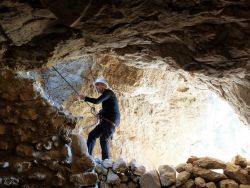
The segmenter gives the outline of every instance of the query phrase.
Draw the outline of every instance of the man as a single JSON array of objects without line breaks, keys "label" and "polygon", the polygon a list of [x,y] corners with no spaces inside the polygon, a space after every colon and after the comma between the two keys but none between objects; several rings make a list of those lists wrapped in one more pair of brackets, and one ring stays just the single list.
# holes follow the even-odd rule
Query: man
[{"label": "man", "polygon": [[95,86],[99,94],[101,92],[101,96],[97,98],[93,98],[82,96],[82,97],[85,101],[90,102],[94,104],[97,104],[102,103],[102,108],[98,114],[100,118],[100,123],[89,133],[87,143],[89,153],[91,156],[96,142],[96,139],[100,137],[100,143],[102,151],[102,159],[109,159],[110,157],[110,151],[109,140],[112,136],[115,131],[115,129],[120,123],[120,114],[119,109],[118,102],[117,98],[112,90],[108,89],[108,84],[105,79],[99,78],[95,81]]}]

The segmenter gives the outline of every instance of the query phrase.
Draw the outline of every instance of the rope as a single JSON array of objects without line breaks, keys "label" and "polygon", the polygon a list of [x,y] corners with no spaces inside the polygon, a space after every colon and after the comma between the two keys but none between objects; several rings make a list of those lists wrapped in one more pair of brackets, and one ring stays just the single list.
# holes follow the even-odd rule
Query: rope
[{"label": "rope", "polygon": [[[68,85],[68,87],[69,85],[72,90],[80,97],[81,97],[81,96],[77,90],[70,84],[58,70],[53,66],[52,67],[54,70],[55,71],[59,74],[57,75],[61,75],[60,76]],[[83,100],[90,108],[91,109],[91,113],[96,117],[97,117],[96,113],[95,108],[91,106],[88,102]]]}]

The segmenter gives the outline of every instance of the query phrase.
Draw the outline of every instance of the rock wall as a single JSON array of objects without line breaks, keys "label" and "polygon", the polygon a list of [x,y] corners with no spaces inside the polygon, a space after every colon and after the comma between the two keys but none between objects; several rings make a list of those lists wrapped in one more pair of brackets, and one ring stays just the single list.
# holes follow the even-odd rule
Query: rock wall
[{"label": "rock wall", "polygon": [[[76,172],[71,170],[71,162],[79,160],[85,156],[84,160],[92,160],[87,154],[85,145],[79,142],[71,133],[76,124],[77,118],[65,113],[49,103],[46,100],[39,91],[39,85],[36,84],[35,80],[23,78],[9,70],[1,70],[0,77],[0,140],[0,187],[17,187],[56,187],[60,186],[67,187],[73,187],[74,177],[69,176]],[[85,178],[89,176],[97,176],[91,172],[87,174],[83,174]],[[83,172],[90,170],[82,168]],[[96,184],[90,181],[88,185]]]}]

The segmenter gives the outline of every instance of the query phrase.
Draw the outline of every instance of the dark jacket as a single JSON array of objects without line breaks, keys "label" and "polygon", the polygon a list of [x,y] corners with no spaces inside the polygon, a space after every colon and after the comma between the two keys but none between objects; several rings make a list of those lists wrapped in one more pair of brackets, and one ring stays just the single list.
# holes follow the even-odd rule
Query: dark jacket
[{"label": "dark jacket", "polygon": [[112,90],[108,89],[106,89],[102,94],[100,97],[96,98],[85,97],[85,101],[90,102],[94,104],[98,104],[102,103],[102,108],[99,113],[102,116],[110,120],[116,124],[116,126],[119,126],[120,122],[120,115],[118,102],[117,98]]}]

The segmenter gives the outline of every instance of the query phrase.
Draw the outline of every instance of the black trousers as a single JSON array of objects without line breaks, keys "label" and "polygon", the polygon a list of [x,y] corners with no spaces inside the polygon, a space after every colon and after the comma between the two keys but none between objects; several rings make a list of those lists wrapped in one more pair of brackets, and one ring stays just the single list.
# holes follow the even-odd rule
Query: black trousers
[{"label": "black trousers", "polygon": [[109,141],[115,131],[115,127],[111,124],[108,122],[104,120],[103,120],[89,133],[87,143],[89,154],[92,155],[93,150],[96,143],[96,139],[100,137],[100,143],[102,151],[102,160],[111,158],[110,157],[110,150]]}]

